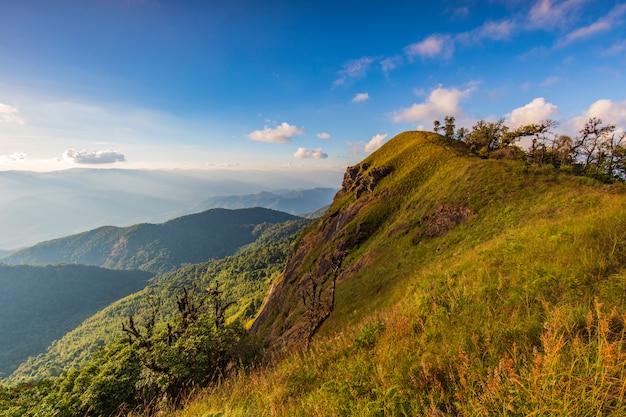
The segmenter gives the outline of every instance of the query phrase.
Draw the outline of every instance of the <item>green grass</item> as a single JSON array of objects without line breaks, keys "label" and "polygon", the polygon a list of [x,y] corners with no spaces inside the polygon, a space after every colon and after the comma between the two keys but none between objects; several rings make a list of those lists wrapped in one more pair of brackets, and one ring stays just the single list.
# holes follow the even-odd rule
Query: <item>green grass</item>
[{"label": "green grass", "polygon": [[[362,259],[369,260],[337,284],[335,308],[330,318],[323,324],[307,352],[294,348],[262,367],[239,375],[197,395],[182,411],[171,414],[182,417],[219,415],[238,416],[459,416],[625,415],[626,359],[624,332],[626,324],[626,195],[622,186],[605,186],[585,178],[569,176],[552,171],[535,171],[513,161],[485,160],[469,156],[461,145],[424,132],[409,132],[396,137],[366,160],[371,166],[391,166],[395,170],[378,185],[353,221],[335,235],[335,239],[347,239],[360,221],[372,226],[370,238],[352,246],[341,268],[347,271]],[[424,235],[424,220],[443,205],[468,207],[475,215],[438,238]],[[302,308],[294,297],[288,299],[267,326],[281,329],[287,321],[296,322]],[[314,249],[303,265],[311,266],[338,242],[334,240]],[[353,195],[338,197],[329,211],[348,210],[356,203]],[[315,230],[299,244],[315,237]]]}]

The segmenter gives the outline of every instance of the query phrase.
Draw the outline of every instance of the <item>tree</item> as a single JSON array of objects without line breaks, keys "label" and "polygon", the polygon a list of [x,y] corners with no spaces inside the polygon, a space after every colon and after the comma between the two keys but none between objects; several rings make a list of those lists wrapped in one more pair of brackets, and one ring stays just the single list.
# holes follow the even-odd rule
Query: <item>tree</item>
[{"label": "tree", "polygon": [[495,150],[504,148],[512,144],[512,136],[508,134],[508,128],[502,119],[496,122],[487,122],[483,120],[479,121],[473,126],[471,131],[465,137],[465,141],[468,145],[471,151],[482,157],[487,157]]},{"label": "tree", "polygon": [[183,288],[183,292],[176,300],[179,316],[175,323],[167,323],[166,328],[160,332],[151,334],[150,326],[139,329],[131,316],[123,326],[138,359],[143,368],[141,378],[136,385],[139,389],[138,396],[142,403],[154,408],[162,401],[175,405],[177,400],[192,387],[205,386],[226,374],[231,364],[248,363],[254,355],[255,349],[249,341],[248,334],[239,322],[226,323],[225,312],[235,302],[225,300],[217,282],[214,288],[208,288],[203,294]]},{"label": "tree", "polygon": [[444,121],[445,124],[444,127],[445,136],[449,138],[453,138],[455,133],[455,118],[452,116],[445,116]]},{"label": "tree", "polygon": [[436,133],[440,133],[438,132],[442,129],[441,122],[439,120],[434,120],[433,125],[433,131]]},{"label": "tree", "polygon": [[620,175],[614,170],[621,164],[624,135],[619,135],[615,132],[616,126],[611,124],[603,125],[602,119],[595,117],[591,117],[580,130],[580,134],[575,143],[575,148],[578,152],[581,158],[582,168],[586,174],[597,178],[610,179]]},{"label": "tree", "polygon": [[551,130],[557,126],[559,122],[549,119],[540,122],[521,126],[512,132],[512,137],[516,140],[526,137],[531,137],[531,144],[527,153],[528,157],[530,163],[535,163],[541,165],[550,163],[554,165],[556,161],[554,157],[554,152],[556,148],[556,137]]}]

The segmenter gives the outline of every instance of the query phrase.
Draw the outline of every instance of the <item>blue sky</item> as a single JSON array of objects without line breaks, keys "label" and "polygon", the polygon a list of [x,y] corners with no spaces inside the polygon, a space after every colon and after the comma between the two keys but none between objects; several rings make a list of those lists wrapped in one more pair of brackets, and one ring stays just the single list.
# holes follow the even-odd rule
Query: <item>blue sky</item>
[{"label": "blue sky", "polygon": [[198,1],[116,0],[44,1],[0,0],[0,169],[56,170],[82,166],[132,168],[340,169],[357,162],[400,131],[422,128],[432,130],[432,120],[450,115],[467,128],[480,119],[505,119],[510,126],[551,118],[560,122],[559,130],[572,135],[590,115],[626,128],[626,2],[581,0],[405,1],[256,1],[250,0]]}]

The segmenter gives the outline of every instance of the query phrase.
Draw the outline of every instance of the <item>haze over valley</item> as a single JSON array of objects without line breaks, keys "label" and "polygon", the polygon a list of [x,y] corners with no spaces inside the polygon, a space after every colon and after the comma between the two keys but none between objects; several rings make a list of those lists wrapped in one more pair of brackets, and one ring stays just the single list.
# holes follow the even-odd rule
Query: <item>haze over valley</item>
[{"label": "haze over valley", "polygon": [[[296,170],[270,171],[175,171],[108,169],[74,169],[45,173],[14,171],[0,171],[0,249],[10,250],[33,245],[42,241],[65,236],[107,225],[126,226],[144,222],[159,223],[187,214],[196,213],[215,207],[238,208],[259,206],[278,209],[293,214],[303,215],[317,210],[331,201],[334,194],[341,184],[342,172],[332,170],[301,172]],[[313,201],[307,199],[301,192],[319,188]],[[269,193],[262,196],[254,196],[262,192]]]}]

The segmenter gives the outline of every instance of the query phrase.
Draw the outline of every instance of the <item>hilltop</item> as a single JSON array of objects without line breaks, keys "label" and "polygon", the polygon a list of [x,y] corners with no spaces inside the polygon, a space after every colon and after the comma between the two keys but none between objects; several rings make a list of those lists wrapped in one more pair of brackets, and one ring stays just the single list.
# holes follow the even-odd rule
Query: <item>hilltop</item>
[{"label": "hilltop", "polygon": [[342,188],[327,212],[298,243],[281,277],[274,283],[252,328],[281,359],[249,376],[244,375],[190,403],[180,416],[211,413],[275,415],[492,415],[625,413],[623,381],[626,376],[624,345],[626,277],[626,191],[621,184],[605,185],[588,178],[565,175],[550,167],[535,168],[518,161],[486,159],[473,156],[463,142],[424,132],[407,132],[397,136],[357,166],[347,169]]}]

